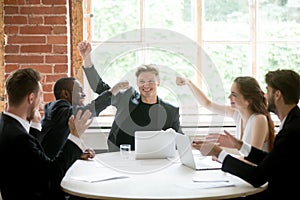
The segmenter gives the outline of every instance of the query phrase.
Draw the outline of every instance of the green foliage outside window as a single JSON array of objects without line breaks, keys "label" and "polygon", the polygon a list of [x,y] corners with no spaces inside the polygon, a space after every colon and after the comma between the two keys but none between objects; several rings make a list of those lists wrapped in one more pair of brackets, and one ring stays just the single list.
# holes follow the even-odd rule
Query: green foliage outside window
[{"label": "green foliage outside window", "polygon": [[[197,22],[196,13],[197,0],[125,0],[92,0],[93,5],[92,32],[94,42],[104,42],[122,33],[142,28],[156,28],[172,30],[187,37],[196,42],[201,27],[203,40],[199,43],[203,44],[202,48],[208,55],[216,66],[217,72],[221,76],[222,82],[220,86],[225,92],[224,98],[227,99],[233,79],[237,76],[256,76],[263,89],[265,88],[264,75],[270,70],[287,68],[292,69],[300,73],[300,42],[299,38],[300,28],[300,5],[293,5],[287,0],[257,0],[256,16],[257,22],[252,21],[254,12],[251,0],[203,0],[202,22]],[[100,74],[112,83],[123,78],[129,73],[133,73],[134,68],[142,63],[154,63],[171,68],[176,74],[191,78],[195,83],[197,79],[197,73],[201,73],[199,66],[195,66],[178,52],[170,52],[163,49],[145,48],[144,51],[126,52],[106,63],[99,58],[96,64],[104,66]],[[124,42],[139,46],[143,39],[141,35],[136,35],[136,37],[128,38],[119,37],[120,40],[111,42],[121,47]],[[168,100],[176,102],[176,94],[166,87],[161,95]],[[163,81],[171,83],[175,77],[164,76]],[[206,80],[203,80],[202,87],[207,89]],[[209,89],[207,94],[211,96]],[[255,32],[256,38],[252,37]],[[181,45],[179,40],[177,45]]]}]

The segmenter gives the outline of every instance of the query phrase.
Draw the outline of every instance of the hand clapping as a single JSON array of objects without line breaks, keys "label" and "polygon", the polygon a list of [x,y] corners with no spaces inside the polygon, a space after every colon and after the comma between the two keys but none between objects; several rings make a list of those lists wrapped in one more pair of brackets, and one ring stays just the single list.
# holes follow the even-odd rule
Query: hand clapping
[{"label": "hand clapping", "polygon": [[86,130],[90,125],[92,123],[92,119],[90,119],[90,118],[92,114],[89,110],[84,111],[83,115],[82,112],[82,110],[79,110],[76,115],[76,117],[75,118],[73,114],[69,119],[69,123],[68,121],[70,132],[71,134],[79,138]]},{"label": "hand clapping", "polygon": [[231,148],[239,148],[239,140],[232,135],[228,132],[225,130],[224,129],[224,134],[215,133],[211,133],[206,136],[206,141],[208,141],[216,143],[220,146],[222,147]]}]

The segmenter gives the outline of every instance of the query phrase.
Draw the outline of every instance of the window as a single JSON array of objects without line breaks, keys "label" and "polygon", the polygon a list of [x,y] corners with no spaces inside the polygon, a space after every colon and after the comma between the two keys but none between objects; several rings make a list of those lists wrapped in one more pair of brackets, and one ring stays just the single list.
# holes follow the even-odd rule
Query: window
[{"label": "window", "polygon": [[[175,83],[175,75],[188,77],[201,86],[208,96],[217,101],[227,103],[227,99],[233,79],[238,76],[252,76],[258,79],[263,90],[265,87],[264,76],[267,71],[279,68],[290,68],[300,73],[300,42],[299,38],[300,28],[300,0],[195,0],[113,0],[85,0],[84,4],[86,39],[92,42],[95,48],[93,52],[94,60],[97,69],[100,74],[111,85],[124,78],[131,80],[132,85],[135,85],[135,77],[133,77],[135,67],[143,63],[155,63],[161,65],[162,85],[159,90],[159,96],[180,106],[187,113],[199,113],[195,108],[196,102],[190,102],[193,98],[188,88],[180,88],[185,91],[181,93]],[[202,51],[198,51],[197,47],[201,47]]]}]

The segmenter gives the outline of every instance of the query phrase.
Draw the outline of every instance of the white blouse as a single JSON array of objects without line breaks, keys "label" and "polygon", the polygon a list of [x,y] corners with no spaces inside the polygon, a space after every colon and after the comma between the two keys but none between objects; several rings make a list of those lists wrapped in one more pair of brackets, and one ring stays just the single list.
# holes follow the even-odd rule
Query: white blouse
[{"label": "white blouse", "polygon": [[[235,111],[233,115],[233,118],[236,124],[236,134],[237,138],[242,140],[243,141],[248,142],[246,143],[251,144],[252,138],[252,133],[251,135],[252,129],[252,125],[254,121],[254,117],[258,114],[255,113],[250,116],[246,124],[243,134],[242,138],[241,139],[242,131],[242,119],[240,113],[237,111]],[[262,149],[268,152],[268,142],[264,142]]]}]

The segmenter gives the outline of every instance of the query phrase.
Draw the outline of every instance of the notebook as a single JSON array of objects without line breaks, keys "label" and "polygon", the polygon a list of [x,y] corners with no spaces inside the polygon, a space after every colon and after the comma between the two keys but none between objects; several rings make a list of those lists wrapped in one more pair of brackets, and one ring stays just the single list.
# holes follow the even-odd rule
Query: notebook
[{"label": "notebook", "polygon": [[211,156],[205,156],[201,155],[200,151],[192,149],[191,141],[187,135],[177,134],[176,135],[176,143],[179,156],[180,160],[182,164],[193,169],[197,170],[201,170],[220,169],[222,165],[222,164],[216,161],[213,161]]},{"label": "notebook", "polygon": [[169,129],[165,131],[136,131],[135,134],[135,158],[138,159],[160,159],[164,158],[175,157],[176,153],[176,146],[175,142],[176,132],[170,129]]}]

